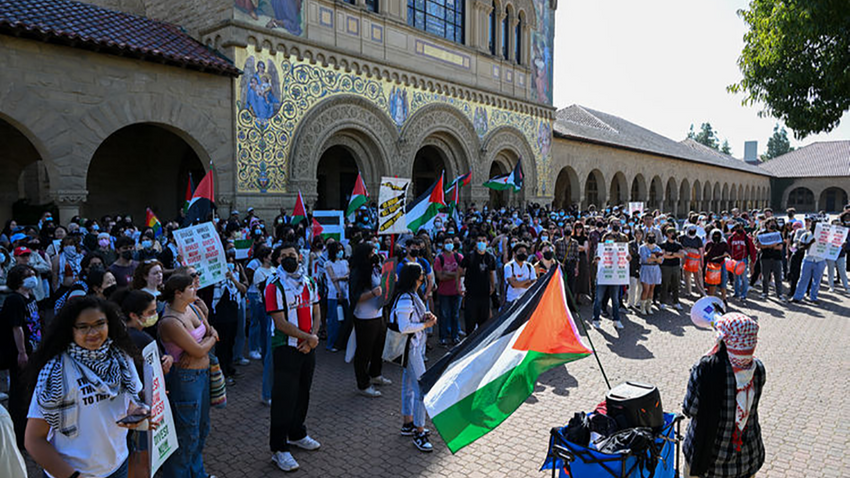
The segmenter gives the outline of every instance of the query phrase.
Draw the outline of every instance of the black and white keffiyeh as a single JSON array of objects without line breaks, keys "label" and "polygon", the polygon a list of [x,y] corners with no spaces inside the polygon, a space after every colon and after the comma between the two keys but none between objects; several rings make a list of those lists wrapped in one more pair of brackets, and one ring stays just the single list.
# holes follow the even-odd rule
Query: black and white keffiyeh
[{"label": "black and white keffiyeh", "polygon": [[66,352],[49,360],[39,373],[35,393],[37,404],[45,420],[53,429],[70,437],[76,436],[77,430],[78,403],[72,385],[77,378],[68,376],[72,367],[94,388],[97,394],[107,396],[111,399],[126,391],[138,404],[138,396],[140,389],[134,365],[118,347],[113,346],[113,339],[107,339],[101,347],[95,350],[88,350],[72,342]]}]

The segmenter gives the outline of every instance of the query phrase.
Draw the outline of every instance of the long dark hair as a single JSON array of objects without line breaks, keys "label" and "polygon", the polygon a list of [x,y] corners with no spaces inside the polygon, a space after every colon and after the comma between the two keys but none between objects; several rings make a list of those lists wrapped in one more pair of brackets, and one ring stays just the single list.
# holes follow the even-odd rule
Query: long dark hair
[{"label": "long dark hair", "polygon": [[73,340],[73,327],[79,315],[84,311],[90,309],[97,309],[105,314],[108,326],[108,337],[113,340],[113,346],[126,353],[135,360],[141,360],[140,353],[129,337],[117,306],[112,303],[91,295],[76,297],[69,299],[56,317],[49,323],[40,346],[27,366],[29,375],[30,392],[34,386],[40,371],[51,359],[65,352]]},{"label": "long dark hair", "polygon": [[396,283],[392,299],[390,303],[394,304],[400,295],[408,293],[412,293],[419,294],[420,292],[417,286],[418,279],[422,276],[423,272],[422,266],[416,262],[409,262],[404,264],[399,273],[398,281]]},{"label": "long dark hair", "polygon": [[373,247],[371,242],[365,242],[357,245],[354,249],[350,260],[351,292],[351,300],[352,304],[356,304],[361,294],[372,288],[372,278],[371,280],[373,265],[372,267],[371,256],[373,252]]}]

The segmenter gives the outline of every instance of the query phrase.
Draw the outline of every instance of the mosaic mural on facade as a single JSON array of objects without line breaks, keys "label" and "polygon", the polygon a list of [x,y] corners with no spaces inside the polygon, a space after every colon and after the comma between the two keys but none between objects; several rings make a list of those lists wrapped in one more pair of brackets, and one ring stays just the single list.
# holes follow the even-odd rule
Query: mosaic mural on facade
[{"label": "mosaic mural on facade", "polygon": [[531,33],[531,41],[532,90],[534,94],[534,98],[539,102],[552,105],[553,99],[552,92],[553,76],[554,19],[554,11],[550,7],[556,0],[533,0],[537,23],[537,29]]},{"label": "mosaic mural on facade", "polygon": [[301,36],[304,30],[303,0],[234,0],[236,8],[236,19],[244,20],[257,25],[272,29],[281,29],[292,35]]},{"label": "mosaic mural on facade", "polygon": [[547,190],[549,154],[551,139],[551,122],[536,117],[401,85],[389,81],[372,79],[283,57],[270,55],[265,51],[256,55],[239,48],[236,54],[236,62],[244,71],[240,81],[240,90],[236,96],[237,128],[237,189],[241,192],[281,193],[286,191],[289,157],[294,135],[299,123],[312,107],[324,99],[341,94],[355,95],[366,99],[385,112],[401,133],[405,123],[421,108],[436,102],[450,105],[463,113],[474,126],[477,134],[482,139],[491,131],[501,126],[512,126],[522,133],[534,151],[538,174],[538,191],[545,196]]}]

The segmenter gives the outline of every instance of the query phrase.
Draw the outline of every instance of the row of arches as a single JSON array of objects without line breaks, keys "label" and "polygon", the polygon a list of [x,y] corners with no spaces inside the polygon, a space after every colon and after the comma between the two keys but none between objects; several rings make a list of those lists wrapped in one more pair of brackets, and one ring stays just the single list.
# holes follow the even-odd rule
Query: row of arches
[{"label": "row of arches", "polygon": [[848,193],[843,189],[835,186],[829,187],[821,191],[815,203],[816,196],[812,189],[804,186],[800,186],[789,189],[786,201],[787,207],[793,207],[799,211],[816,211],[836,212],[841,211],[848,202]]},{"label": "row of arches", "polygon": [[644,202],[647,208],[680,215],[692,211],[720,211],[735,208],[746,209],[767,207],[770,200],[770,187],[717,181],[671,177],[664,179],[658,174],[648,178],[639,172],[628,179],[624,172],[618,171],[609,179],[598,169],[594,169],[581,178],[572,166],[564,166],[559,172],[556,179],[554,204],[555,208],[567,208],[577,203],[583,210],[594,204],[597,208],[624,205],[629,202]]}]

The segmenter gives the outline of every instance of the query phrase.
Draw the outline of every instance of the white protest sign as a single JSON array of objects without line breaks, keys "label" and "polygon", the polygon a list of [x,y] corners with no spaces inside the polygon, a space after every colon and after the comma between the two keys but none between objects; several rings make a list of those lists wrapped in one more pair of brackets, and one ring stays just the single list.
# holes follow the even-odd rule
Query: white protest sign
[{"label": "white protest sign", "polygon": [[628,213],[631,217],[635,212],[637,212],[642,215],[644,211],[645,207],[645,203],[643,202],[629,202],[628,207]]},{"label": "white protest sign", "polygon": [[150,423],[157,423],[156,430],[148,430],[148,446],[151,463],[151,476],[153,476],[159,468],[178,447],[178,442],[173,418],[165,388],[165,382],[162,372],[162,368],[157,343],[153,341],[143,349],[144,368],[145,399],[151,410]]},{"label": "white protest sign", "polygon": [[599,258],[597,276],[597,283],[600,285],[629,285],[629,279],[628,243],[599,243],[597,247],[597,255]]},{"label": "white protest sign", "polygon": [[378,231],[378,235],[401,234],[409,233],[405,213],[407,196],[411,179],[387,177],[382,177],[380,183],[378,207],[379,208]]},{"label": "white protest sign", "polygon": [[767,233],[758,234],[757,237],[759,244],[766,246],[777,244],[782,241],[782,237],[780,232],[773,232]]},{"label": "white protest sign", "polygon": [[198,225],[180,229],[174,231],[174,236],[177,243],[179,253],[182,257],[185,265],[194,267],[200,275],[200,289],[225,280],[225,276],[227,269],[223,246],[219,236],[211,222],[207,222]]},{"label": "white protest sign", "polygon": [[828,260],[836,260],[842,247],[846,240],[848,232],[848,228],[841,226],[822,223],[817,223],[814,234],[815,241],[810,252],[813,257],[821,257]]}]

